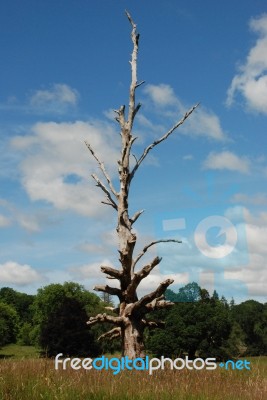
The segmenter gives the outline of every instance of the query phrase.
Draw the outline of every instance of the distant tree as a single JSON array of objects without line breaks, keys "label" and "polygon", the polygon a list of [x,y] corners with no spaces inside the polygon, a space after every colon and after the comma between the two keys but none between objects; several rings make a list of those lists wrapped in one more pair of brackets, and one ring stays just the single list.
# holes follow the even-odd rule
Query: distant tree
[{"label": "distant tree", "polygon": [[222,304],[224,304],[225,307],[229,309],[229,305],[227,299],[226,300],[225,296],[221,296],[221,299],[220,300]]},{"label": "distant tree", "polygon": [[94,330],[86,328],[86,322],[91,314],[97,310],[102,312],[101,302],[99,297],[85,290],[83,286],[73,282],[65,282],[63,285],[59,284],[52,284],[38,290],[34,305],[34,311],[35,335],[36,341],[47,355],[52,356],[60,352],[70,355],[95,355],[102,350],[96,342]]},{"label": "distant tree", "polygon": [[224,346],[229,355],[233,358],[238,358],[244,355],[247,349],[246,340],[246,336],[244,332],[240,326],[236,321],[233,321],[232,324],[231,332]]},{"label": "distant tree", "polygon": [[210,296],[208,290],[204,289],[200,289],[200,301],[203,302],[209,302],[210,300]]},{"label": "distant tree", "polygon": [[267,355],[267,306],[254,300],[248,300],[232,307],[232,314],[233,318],[243,331],[245,335],[245,345],[247,346],[246,355]]},{"label": "distant tree", "polygon": [[173,291],[169,289],[166,290],[165,295],[166,299],[173,302],[196,302],[200,300],[201,296],[201,289],[199,285],[195,282],[192,282],[179,289],[178,293],[176,295]]},{"label": "distant tree", "polygon": [[[149,350],[155,355],[176,356],[186,354],[192,358],[197,356],[206,357],[210,356],[219,359],[227,358],[230,354],[227,344],[231,331],[232,324],[228,309],[222,301],[211,299],[206,289],[200,289],[197,284],[183,288],[178,292],[183,294],[183,299],[190,298],[199,300],[190,302],[184,301],[176,303],[172,309],[164,311],[166,323],[164,334],[165,340],[159,331],[151,331],[147,338],[147,345]],[[163,316],[157,313],[158,318]]]},{"label": "distant tree", "polygon": [[60,352],[70,356],[87,356],[85,355],[96,356],[101,350],[96,341],[92,331],[86,328],[86,322],[88,317],[82,304],[77,299],[69,297],[64,297],[53,313],[49,314],[48,319],[41,325],[39,342],[41,347],[48,356],[54,356]]},{"label": "distant tree", "polygon": [[219,300],[219,296],[216,290],[214,290],[211,298],[216,301]]},{"label": "distant tree", "polygon": [[114,303],[113,298],[115,296],[111,296],[109,293],[103,292],[101,296],[102,301],[108,306],[114,307]]},{"label": "distant tree", "polygon": [[3,302],[0,302],[0,346],[3,346],[10,343],[15,343],[18,330],[18,326],[19,320],[17,313],[15,309],[9,305]]},{"label": "distant tree", "polygon": [[230,305],[229,303],[231,310],[235,305],[235,301],[233,297],[232,296],[230,303]]},{"label": "distant tree", "polygon": [[20,327],[17,338],[18,340],[18,344],[27,346],[36,344],[35,343],[34,336],[34,331],[33,326],[32,324],[28,322],[24,322]]},{"label": "distant tree", "polygon": [[178,294],[176,294],[173,290],[169,289],[166,289],[165,294],[166,301],[167,300],[171,302],[178,302],[179,300]]},{"label": "distant tree", "polygon": [[24,293],[19,292],[14,290],[14,289],[7,287],[2,287],[0,290],[0,301],[2,301],[11,306],[15,309],[19,317],[20,321],[21,324],[26,322],[30,322],[32,321],[33,313],[32,306],[35,296]]}]

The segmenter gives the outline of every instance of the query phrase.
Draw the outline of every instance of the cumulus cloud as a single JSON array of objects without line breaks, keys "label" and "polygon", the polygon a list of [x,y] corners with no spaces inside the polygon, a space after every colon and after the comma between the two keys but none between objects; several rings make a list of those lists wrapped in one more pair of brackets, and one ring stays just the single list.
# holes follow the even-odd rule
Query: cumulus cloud
[{"label": "cumulus cloud", "polygon": [[261,211],[259,212],[255,215],[250,212],[249,209],[248,209],[244,207],[243,209],[245,221],[249,224],[254,225],[259,227],[262,226],[267,226],[267,212],[265,211]]},{"label": "cumulus cloud", "polygon": [[148,94],[151,99],[156,105],[161,106],[175,105],[178,101],[175,95],[173,88],[170,86],[166,84],[162,84],[156,85],[149,84],[144,88],[143,93]]},{"label": "cumulus cloud", "polygon": [[[225,268],[225,279],[236,280],[243,283],[247,289],[248,295],[251,297],[259,297],[262,302],[262,298],[266,297],[267,275],[267,267],[266,258],[267,250],[266,246],[267,238],[267,212],[252,213],[249,209],[242,207],[243,211],[244,221],[242,222],[239,221],[236,226],[238,228],[242,223],[244,228],[246,238],[247,248],[243,250],[248,253],[248,262],[242,265],[238,265],[234,268]],[[241,214],[237,208],[241,206],[237,206],[227,210],[226,215],[234,221],[234,214]]]},{"label": "cumulus cloud", "polygon": [[246,60],[239,68],[239,72],[234,77],[227,93],[227,105],[230,106],[233,104],[236,94],[240,94],[244,99],[248,109],[252,111],[256,111],[267,115],[267,15],[266,13],[258,18],[251,19],[249,28],[259,36],[254,46],[250,50]]},{"label": "cumulus cloud", "polygon": [[[179,129],[181,133],[188,134],[195,136],[202,136],[221,141],[226,139],[227,136],[222,127],[218,116],[203,106],[201,106],[196,109]],[[184,115],[190,108],[180,99],[176,96],[172,87],[165,84],[160,84],[158,85],[147,85],[144,90],[144,92],[152,102],[154,106],[158,108],[157,112],[166,117],[177,118],[177,115]],[[148,121],[142,118],[144,122],[148,125]]]},{"label": "cumulus cloud", "polygon": [[3,264],[0,264],[0,280],[1,284],[9,284],[14,285],[23,286],[39,281],[43,279],[42,275],[35,270],[35,269],[30,266],[26,264],[22,265],[13,261],[9,261]]},{"label": "cumulus cloud", "polygon": [[89,174],[96,172],[101,177],[98,165],[84,145],[84,139],[89,142],[101,160],[105,162],[107,170],[114,176],[119,146],[118,135],[112,126],[97,121],[87,122],[79,122],[72,123],[38,123],[32,128],[32,132],[28,135],[15,137],[11,142],[13,148],[25,155],[20,167],[23,185],[31,200],[35,201],[42,200],[47,202],[62,210],[71,210],[83,215],[92,216],[101,216],[105,208],[98,205],[105,198],[100,188],[96,189]]},{"label": "cumulus cloud", "polygon": [[44,90],[38,90],[33,93],[29,101],[32,108],[42,111],[47,112],[47,110],[52,111],[56,113],[64,111],[66,106],[76,106],[78,99],[78,93],[76,90],[65,84],[54,84],[50,89]]},{"label": "cumulus cloud", "polygon": [[182,273],[171,273],[167,275],[161,274],[158,268],[155,268],[152,273],[142,280],[138,288],[138,296],[140,297],[145,295],[155,290],[160,284],[161,283],[166,280],[166,276],[169,279],[173,279],[174,281],[173,285],[172,285],[168,288],[175,291],[175,286],[177,289],[177,285],[183,286],[189,283],[189,276],[186,272]]},{"label": "cumulus cloud", "polygon": [[112,253],[112,251],[118,247],[118,238],[117,233],[115,229],[111,229],[113,230],[108,230],[104,232],[98,238],[96,234],[95,237],[96,242],[85,242],[77,246],[78,250],[79,250],[92,254],[104,255],[108,255]]},{"label": "cumulus cloud", "polygon": [[267,224],[264,226],[260,226],[249,224],[246,225],[246,230],[248,241],[249,249],[251,253],[261,254],[262,255],[267,254],[267,245],[266,247],[267,239]]},{"label": "cumulus cloud", "polygon": [[0,104],[0,110],[20,112],[28,114],[33,114],[42,115],[46,114],[61,115],[67,112],[73,111],[78,103],[79,98],[79,94],[77,90],[64,83],[55,83],[48,88],[37,90],[32,90],[28,96],[22,101],[21,101],[15,97],[9,97],[5,103]]},{"label": "cumulus cloud", "polygon": [[246,174],[250,173],[250,161],[245,157],[241,157],[229,151],[223,151],[218,153],[212,152],[210,153],[204,162],[203,165],[205,169],[209,169],[228,170],[235,171]]},{"label": "cumulus cloud", "polygon": [[186,133],[196,136],[204,136],[215,140],[222,141],[227,139],[227,136],[222,127],[220,121],[219,117],[210,110],[208,110],[204,107],[199,106],[201,108],[196,109],[194,113],[190,116],[186,123],[182,125],[182,130]]},{"label": "cumulus cloud", "polygon": [[3,199],[0,199],[0,205],[5,211],[5,215],[0,214],[0,227],[6,227],[11,225],[13,226],[17,225],[29,233],[40,232],[44,226],[47,226],[53,224],[58,221],[58,217],[55,217],[54,213],[50,210],[35,210],[31,207],[30,211],[26,211],[11,202],[7,201]]},{"label": "cumulus cloud", "polygon": [[[86,286],[88,290],[92,291],[95,285],[101,285],[106,284],[110,285],[110,280],[106,278],[106,277],[102,272],[101,274],[100,266],[103,265],[114,267],[113,263],[107,258],[101,259],[101,260],[78,266],[69,268],[68,272],[72,278],[71,279],[81,283]],[[111,282],[113,287],[118,287],[119,282],[115,280]],[[116,300],[117,302],[117,297]]]},{"label": "cumulus cloud", "polygon": [[84,279],[89,279],[87,278],[94,279],[99,279],[100,276],[104,277],[100,270],[100,266],[103,265],[114,267],[111,262],[107,259],[104,259],[100,261],[102,262],[94,262],[89,264],[85,264],[74,268],[70,268],[70,272],[72,272],[74,276],[78,278],[79,279],[83,278]]},{"label": "cumulus cloud", "polygon": [[30,232],[39,232],[40,230],[40,226],[38,220],[34,215],[32,216],[23,215],[21,214],[18,218],[18,222],[21,227],[26,230]]}]

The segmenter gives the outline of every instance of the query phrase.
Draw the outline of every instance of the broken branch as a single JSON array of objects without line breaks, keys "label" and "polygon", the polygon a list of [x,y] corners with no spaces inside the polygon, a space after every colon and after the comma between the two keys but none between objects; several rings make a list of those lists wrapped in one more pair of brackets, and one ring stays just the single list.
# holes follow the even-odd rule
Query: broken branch
[{"label": "broken branch", "polygon": [[98,163],[102,172],[106,179],[110,188],[110,189],[116,198],[118,198],[118,194],[113,186],[113,185],[109,176],[106,170],[103,162],[101,162],[95,153],[90,144],[86,141],[85,142],[85,143],[87,147],[91,153]]},{"label": "broken branch", "polygon": [[137,212],[133,215],[133,217],[129,219],[130,223],[133,224],[139,217],[144,211],[145,210],[141,210]]},{"label": "broken branch", "polygon": [[135,303],[133,307],[133,311],[141,311],[142,308],[155,299],[161,296],[165,291],[168,286],[174,282],[174,280],[172,279],[167,279],[159,285],[157,289],[149,294],[144,296],[140,300]]},{"label": "broken branch", "polygon": [[121,317],[116,317],[108,315],[104,313],[105,314],[98,314],[98,315],[94,317],[90,317],[88,323],[87,321],[87,325],[93,325],[97,323],[103,323],[107,322],[112,323],[116,325],[121,325],[123,321],[123,318]]},{"label": "broken branch", "polygon": [[100,268],[102,272],[106,274],[115,279],[121,280],[120,279],[122,276],[122,271],[120,271],[111,267],[105,266],[101,266]]},{"label": "broken branch", "polygon": [[113,205],[111,206],[117,210],[118,210],[118,207],[114,200],[112,198],[111,194],[107,188],[106,187],[95,174],[92,174],[93,179],[97,182],[97,184],[96,186],[100,187],[107,196],[107,197],[111,204],[107,203],[105,203],[103,204]]},{"label": "broken branch", "polygon": [[93,290],[98,291],[104,292],[109,294],[111,295],[115,295],[119,297],[120,299],[122,294],[120,289],[111,287],[107,285],[98,285],[94,287]]},{"label": "broken branch", "polygon": [[114,339],[113,338],[121,336],[121,329],[120,327],[116,327],[98,337],[98,341],[104,339],[104,338],[108,338],[110,340]]}]

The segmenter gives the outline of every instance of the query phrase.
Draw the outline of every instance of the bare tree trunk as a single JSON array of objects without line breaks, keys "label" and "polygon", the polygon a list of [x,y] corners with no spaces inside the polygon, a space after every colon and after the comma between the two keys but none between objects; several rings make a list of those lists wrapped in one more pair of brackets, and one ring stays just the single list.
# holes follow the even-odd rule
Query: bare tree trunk
[{"label": "bare tree trunk", "polygon": [[86,142],[87,147],[98,163],[107,183],[107,187],[94,173],[92,176],[97,186],[101,188],[107,198],[103,203],[111,206],[117,211],[117,231],[119,242],[120,268],[116,269],[106,266],[101,266],[101,271],[106,274],[109,279],[117,279],[120,283],[120,289],[108,286],[95,286],[95,290],[118,296],[119,300],[119,309],[112,309],[118,316],[113,316],[105,314],[99,314],[95,317],[91,317],[87,323],[89,325],[108,321],[116,326],[100,337],[112,339],[121,335],[122,345],[122,355],[127,356],[131,359],[144,356],[144,350],[143,333],[146,326],[154,328],[163,326],[163,322],[147,321],[146,314],[153,310],[167,307],[174,304],[165,300],[163,295],[166,289],[174,280],[168,279],[160,284],[155,291],[143,297],[139,300],[137,296],[137,289],[140,283],[160,262],[161,258],[155,257],[151,262],[135,272],[136,266],[148,249],[155,244],[162,242],[181,242],[173,239],[159,240],[147,244],[138,255],[134,257],[134,251],[137,239],[132,230],[133,223],[142,215],[143,210],[138,211],[130,218],[128,210],[128,201],[130,185],[137,170],[151,149],[169,137],[189,116],[197,106],[192,107],[168,132],[145,148],[140,158],[136,160],[135,166],[130,171],[130,158],[132,145],[137,138],[132,136],[132,129],[135,117],[141,107],[141,103],[135,104],[135,90],[145,82],[137,82],[137,62],[139,35],[136,30],[136,25],[127,11],[125,12],[132,27],[131,37],[133,44],[132,56],[130,61],[131,67],[131,78],[128,113],[126,118],[124,104],[118,110],[114,110],[117,115],[116,119],[120,126],[121,144],[121,156],[118,162],[118,173],[120,184],[119,192],[116,191],[104,166],[95,153],[90,144]]},{"label": "bare tree trunk", "polygon": [[144,329],[140,320],[136,319],[128,320],[128,324],[122,329],[122,356],[128,356],[129,359],[133,359],[137,357],[145,357],[144,349],[143,334]]}]

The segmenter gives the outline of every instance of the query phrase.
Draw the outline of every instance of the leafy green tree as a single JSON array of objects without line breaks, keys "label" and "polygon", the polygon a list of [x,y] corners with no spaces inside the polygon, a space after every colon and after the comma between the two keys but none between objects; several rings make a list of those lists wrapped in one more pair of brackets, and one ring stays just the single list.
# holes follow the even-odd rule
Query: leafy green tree
[{"label": "leafy green tree", "polygon": [[210,296],[208,290],[204,289],[200,289],[200,300],[201,302],[205,302],[209,303],[210,299]]},{"label": "leafy green tree", "polygon": [[34,301],[35,296],[34,295],[30,295],[16,291],[13,289],[8,287],[4,287],[0,289],[0,301],[2,301],[7,304],[8,304],[13,307],[16,311],[19,317],[21,323],[27,322],[31,322],[32,320],[33,314],[32,305]]},{"label": "leafy green tree", "polygon": [[216,301],[219,300],[219,296],[217,291],[215,290],[214,290],[211,298]]},{"label": "leafy green tree", "polygon": [[234,306],[231,311],[233,319],[238,323],[245,335],[245,343],[247,347],[246,355],[267,355],[267,306],[254,300],[249,300]]},{"label": "leafy green tree", "polygon": [[173,291],[170,289],[166,289],[165,293],[165,297],[168,301],[173,302],[178,302],[178,294],[177,294]]},{"label": "leafy green tree", "polygon": [[57,308],[49,315],[47,321],[41,326],[39,342],[42,348],[48,356],[54,356],[60,352],[70,356],[83,356],[87,355],[94,356],[101,352],[100,348],[95,340],[93,333],[86,325],[88,318],[85,310],[81,303],[77,299],[69,297],[65,297]]},{"label": "leafy green tree", "polygon": [[246,336],[244,332],[240,326],[236,321],[233,321],[230,335],[225,344],[225,349],[227,353],[231,355],[232,358],[238,358],[244,355],[247,349],[247,347],[245,341]]},{"label": "leafy green tree", "polygon": [[18,344],[27,346],[31,345],[35,345],[34,344],[33,327],[31,323],[27,322],[24,322],[20,327],[18,335]]},{"label": "leafy green tree", "polygon": [[10,343],[15,343],[16,341],[16,337],[18,329],[18,325],[19,319],[16,310],[9,305],[3,302],[0,302],[0,346],[3,346]]},{"label": "leafy green tree", "polygon": [[[175,356],[186,354],[192,358],[198,355],[202,357],[212,356],[218,359],[223,359],[228,357],[229,353],[227,349],[227,341],[231,332],[232,323],[230,317],[228,308],[225,303],[210,297],[209,293],[206,289],[202,289],[195,283],[180,289],[178,295],[181,294],[183,299],[193,299],[198,301],[186,302],[178,302],[172,309],[165,311],[165,315],[162,319],[166,319],[166,324],[164,332],[165,341],[163,335],[160,331],[151,331],[148,336],[147,340],[149,349],[154,355]],[[158,318],[163,317],[158,313]]]},{"label": "leafy green tree", "polygon": [[172,290],[168,289],[166,290],[165,295],[166,299],[173,302],[197,302],[201,297],[201,289],[199,285],[195,282],[192,282],[179,289],[179,291],[176,295]]},{"label": "leafy green tree", "polygon": [[49,356],[53,356],[60,352],[70,355],[95,355],[99,353],[101,349],[95,339],[95,332],[86,325],[89,316],[97,311],[103,311],[99,297],[85,290],[83,286],[73,282],[65,282],[63,285],[59,284],[52,284],[38,290],[34,305],[34,322],[35,326],[34,331],[36,343],[40,345],[44,352]]},{"label": "leafy green tree", "polygon": [[178,296],[178,301],[181,302],[197,302],[199,299],[200,301],[201,293],[201,289],[199,285],[195,282],[192,282],[179,289]]}]

